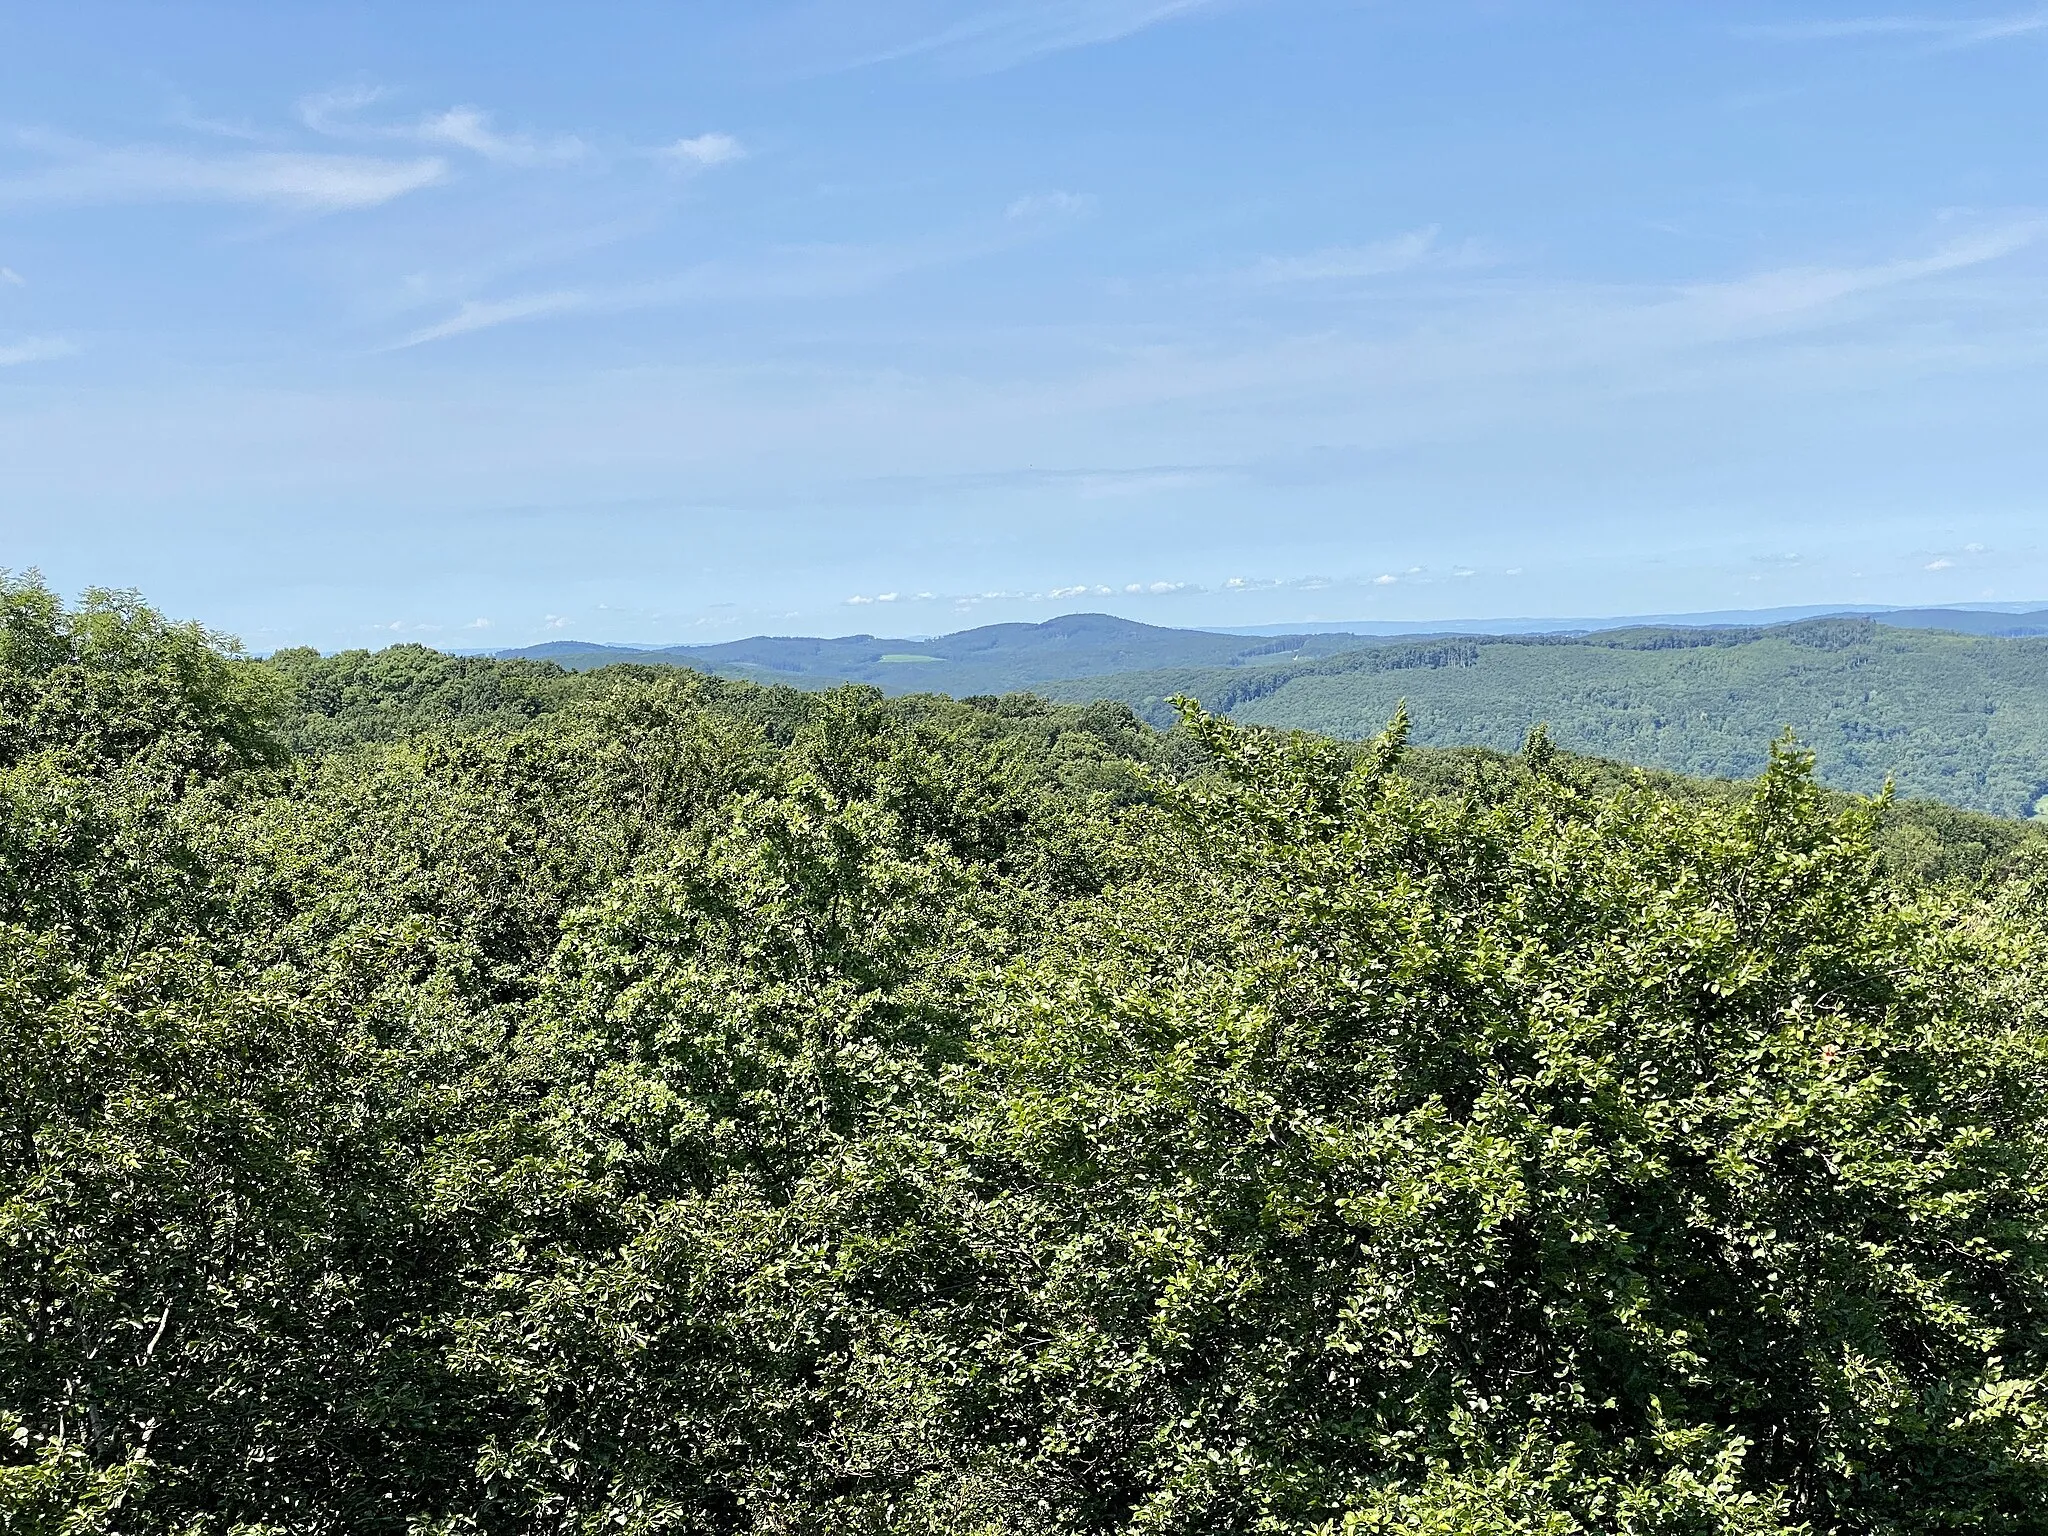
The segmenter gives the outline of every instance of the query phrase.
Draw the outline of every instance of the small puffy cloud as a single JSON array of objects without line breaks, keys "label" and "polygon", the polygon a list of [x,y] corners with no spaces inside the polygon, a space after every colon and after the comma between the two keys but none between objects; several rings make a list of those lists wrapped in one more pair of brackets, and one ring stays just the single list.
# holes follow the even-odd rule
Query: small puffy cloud
[{"label": "small puffy cloud", "polygon": [[1952,568],[1956,562],[1946,557],[1941,557],[1927,563],[1924,568],[1929,571],[1938,571]]},{"label": "small puffy cloud", "polygon": [[1092,195],[1057,190],[1020,196],[1005,209],[1006,217],[1015,220],[1073,217],[1088,212],[1094,207],[1096,199]]},{"label": "small puffy cloud", "polygon": [[1382,574],[1374,578],[1373,584],[1381,586],[1395,584],[1399,581],[1399,577],[1392,574]]},{"label": "small puffy cloud", "polygon": [[863,595],[855,595],[847,598],[845,602],[850,605],[863,605],[872,603],[874,598]]},{"label": "small puffy cloud", "polygon": [[1972,542],[1967,544],[1963,547],[1965,553],[1973,554],[1977,554],[1985,552],[1987,547],[1981,543]]},{"label": "small puffy cloud", "polygon": [[720,132],[708,132],[694,137],[682,138],[656,152],[657,156],[675,164],[693,168],[707,168],[734,162],[746,157],[747,150],[740,140],[731,134]]},{"label": "small puffy cloud", "polygon": [[899,594],[893,591],[885,593],[879,594],[875,597],[875,602],[888,603],[898,600]]},{"label": "small puffy cloud", "polygon": [[543,629],[556,630],[566,627],[570,621],[568,617],[549,614],[544,617]]},{"label": "small puffy cloud", "polygon": [[492,621],[487,618],[476,618],[463,627],[475,630],[486,629],[492,627]]}]

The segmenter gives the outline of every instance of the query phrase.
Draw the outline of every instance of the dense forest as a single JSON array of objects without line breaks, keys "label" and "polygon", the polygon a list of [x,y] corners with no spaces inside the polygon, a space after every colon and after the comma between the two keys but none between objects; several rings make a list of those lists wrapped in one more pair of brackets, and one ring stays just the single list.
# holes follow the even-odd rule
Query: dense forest
[{"label": "dense forest", "polygon": [[118,592],[66,605],[32,577],[0,587],[0,1528],[12,1532],[1260,1533],[1264,1536],[2037,1532],[2048,1525],[2048,861],[2027,824],[1826,790],[1797,742],[1764,738],[1753,782],[1696,782],[1575,756],[1536,730],[1513,752],[1417,749],[1396,706],[1367,740],[1341,741],[1177,708],[1162,730],[1123,704],[764,687],[667,667],[562,668],[420,650],[251,658]]},{"label": "dense forest", "polygon": [[1238,720],[1355,739],[1372,737],[1404,702],[1416,744],[1514,750],[1539,723],[1565,749],[1698,777],[1749,777],[1763,770],[1773,736],[1789,727],[1814,750],[1823,782],[1873,795],[1890,779],[1902,793],[2008,817],[2032,816],[2048,793],[2048,636],[1938,631],[1933,624],[2038,630],[2042,616],[1935,610],[1742,627],[1649,627],[1580,634],[1436,636],[1395,640],[1347,634],[1250,636],[1161,628],[1103,615],[1073,614],[1036,625],[1001,624],[923,640],[770,638],[643,652],[557,641],[505,659],[550,660],[570,669],[678,664],[728,677],[814,688],[868,681],[890,693],[931,692],[960,696],[1028,690],[1062,701],[1123,700],[1154,726],[1171,726],[1181,695]]},{"label": "dense forest", "polygon": [[1750,629],[1646,629],[1577,636],[1453,637],[1380,646],[1253,667],[1192,667],[1038,684],[1052,698],[1122,698],[1154,722],[1172,719],[1171,697],[1185,694],[1241,720],[1342,736],[1370,736],[1405,700],[1418,742],[1511,749],[1538,723],[1569,749],[1698,776],[1749,776],[1763,770],[1772,736],[1789,726],[1814,749],[1826,782],[1873,795],[1890,779],[1904,793],[2010,817],[2032,815],[2048,792],[2048,638],[1984,637],[1897,629],[1863,618],[1835,618]]}]

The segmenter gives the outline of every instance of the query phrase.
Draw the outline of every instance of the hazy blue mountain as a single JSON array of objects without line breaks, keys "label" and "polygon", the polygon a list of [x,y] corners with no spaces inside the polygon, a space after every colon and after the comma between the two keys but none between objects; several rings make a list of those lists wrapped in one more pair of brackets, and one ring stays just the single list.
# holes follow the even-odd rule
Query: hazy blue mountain
[{"label": "hazy blue mountain", "polygon": [[885,638],[865,634],[833,638],[759,637],[717,644],[643,649],[560,641],[496,654],[503,658],[545,659],[576,671],[623,663],[685,666],[723,676],[817,688],[847,682],[873,683],[890,692],[940,692],[959,696],[1027,690],[1057,681],[1164,667],[1232,667],[1335,654],[1371,643],[1351,634],[1252,636],[1160,627],[1102,614],[1071,614],[1037,624],[997,624],[932,638]]},{"label": "hazy blue mountain", "polygon": [[1892,610],[1875,615],[1876,623],[1887,627],[1939,630],[1975,635],[2014,637],[2048,635],[2048,607],[2018,612],[1947,608]]},{"label": "hazy blue mountain", "polygon": [[504,654],[584,670],[623,663],[686,666],[728,677],[820,688],[851,681],[876,684],[892,694],[929,692],[963,696],[1031,691],[1064,701],[1116,698],[1162,724],[1177,693],[1248,720],[1349,737],[1374,733],[1406,699],[1419,744],[1510,749],[1539,721],[1572,750],[1687,774],[1744,776],[1760,771],[1770,738],[1788,726],[1819,752],[1822,776],[1839,787],[1874,792],[1891,776],[1902,792],[2005,815],[2029,816],[2048,794],[2048,637],[2048,609],[1934,608],[1803,619],[1789,624],[1642,625],[1576,634],[1367,636],[1339,632],[1261,636],[1163,628],[1099,614],[1072,614],[1040,624],[998,624],[931,639],[773,637],[655,650],[559,642]]},{"label": "hazy blue mountain", "polygon": [[1292,658],[1306,659],[1391,641],[1458,636],[1586,635],[1644,628],[1755,628],[1826,616],[1867,616],[1884,626],[1991,636],[2048,635],[2048,607],[1970,606],[1907,609],[1817,607],[1735,610],[1629,618],[1458,620],[1405,623],[1368,621],[1222,629],[1167,628],[1101,614],[1068,614],[1038,624],[1010,623],[985,626],[936,637],[756,637],[714,644],[657,646],[564,640],[490,653],[499,657],[553,661],[573,671],[623,663],[685,666],[715,674],[817,687],[859,680],[896,692],[931,691],[958,695],[1005,691],[1117,672],[1164,668],[1257,665]]}]

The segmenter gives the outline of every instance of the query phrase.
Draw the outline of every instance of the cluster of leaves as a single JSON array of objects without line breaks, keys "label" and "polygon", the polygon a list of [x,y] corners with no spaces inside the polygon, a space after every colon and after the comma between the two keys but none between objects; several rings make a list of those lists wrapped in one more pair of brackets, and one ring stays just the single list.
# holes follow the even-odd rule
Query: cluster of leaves
[{"label": "cluster of leaves", "polygon": [[1157,734],[1122,707],[768,690],[668,671],[511,675],[399,657],[252,663],[120,596],[66,610],[32,581],[9,584],[0,670],[0,1531],[1169,1533],[2033,1531],[2048,1516],[2048,942],[2033,881],[1937,886],[1885,876],[1872,852],[1879,809],[1830,801],[1790,747],[1740,799],[1605,779],[1536,739],[1521,757],[1410,770],[1401,723],[1365,749],[1201,717]]}]

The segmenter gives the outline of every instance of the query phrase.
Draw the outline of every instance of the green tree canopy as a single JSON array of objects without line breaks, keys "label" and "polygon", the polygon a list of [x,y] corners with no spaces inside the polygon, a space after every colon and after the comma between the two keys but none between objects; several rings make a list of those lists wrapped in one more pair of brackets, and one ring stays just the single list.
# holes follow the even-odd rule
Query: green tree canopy
[{"label": "green tree canopy", "polygon": [[123,596],[65,606],[29,579],[6,586],[0,829],[0,1529],[28,1531],[1199,1533],[1920,1533],[2048,1528],[2048,1035],[2042,886],[2024,852],[1936,879],[1976,823],[1916,822],[1933,852],[1881,857],[1896,810],[1824,793],[1792,744],[1740,792],[1618,773],[1533,740],[1521,757],[1410,755],[1396,725],[1363,747],[1188,715],[1161,734],[1120,706],[799,693],[648,669],[569,675],[410,651],[254,661]]}]

